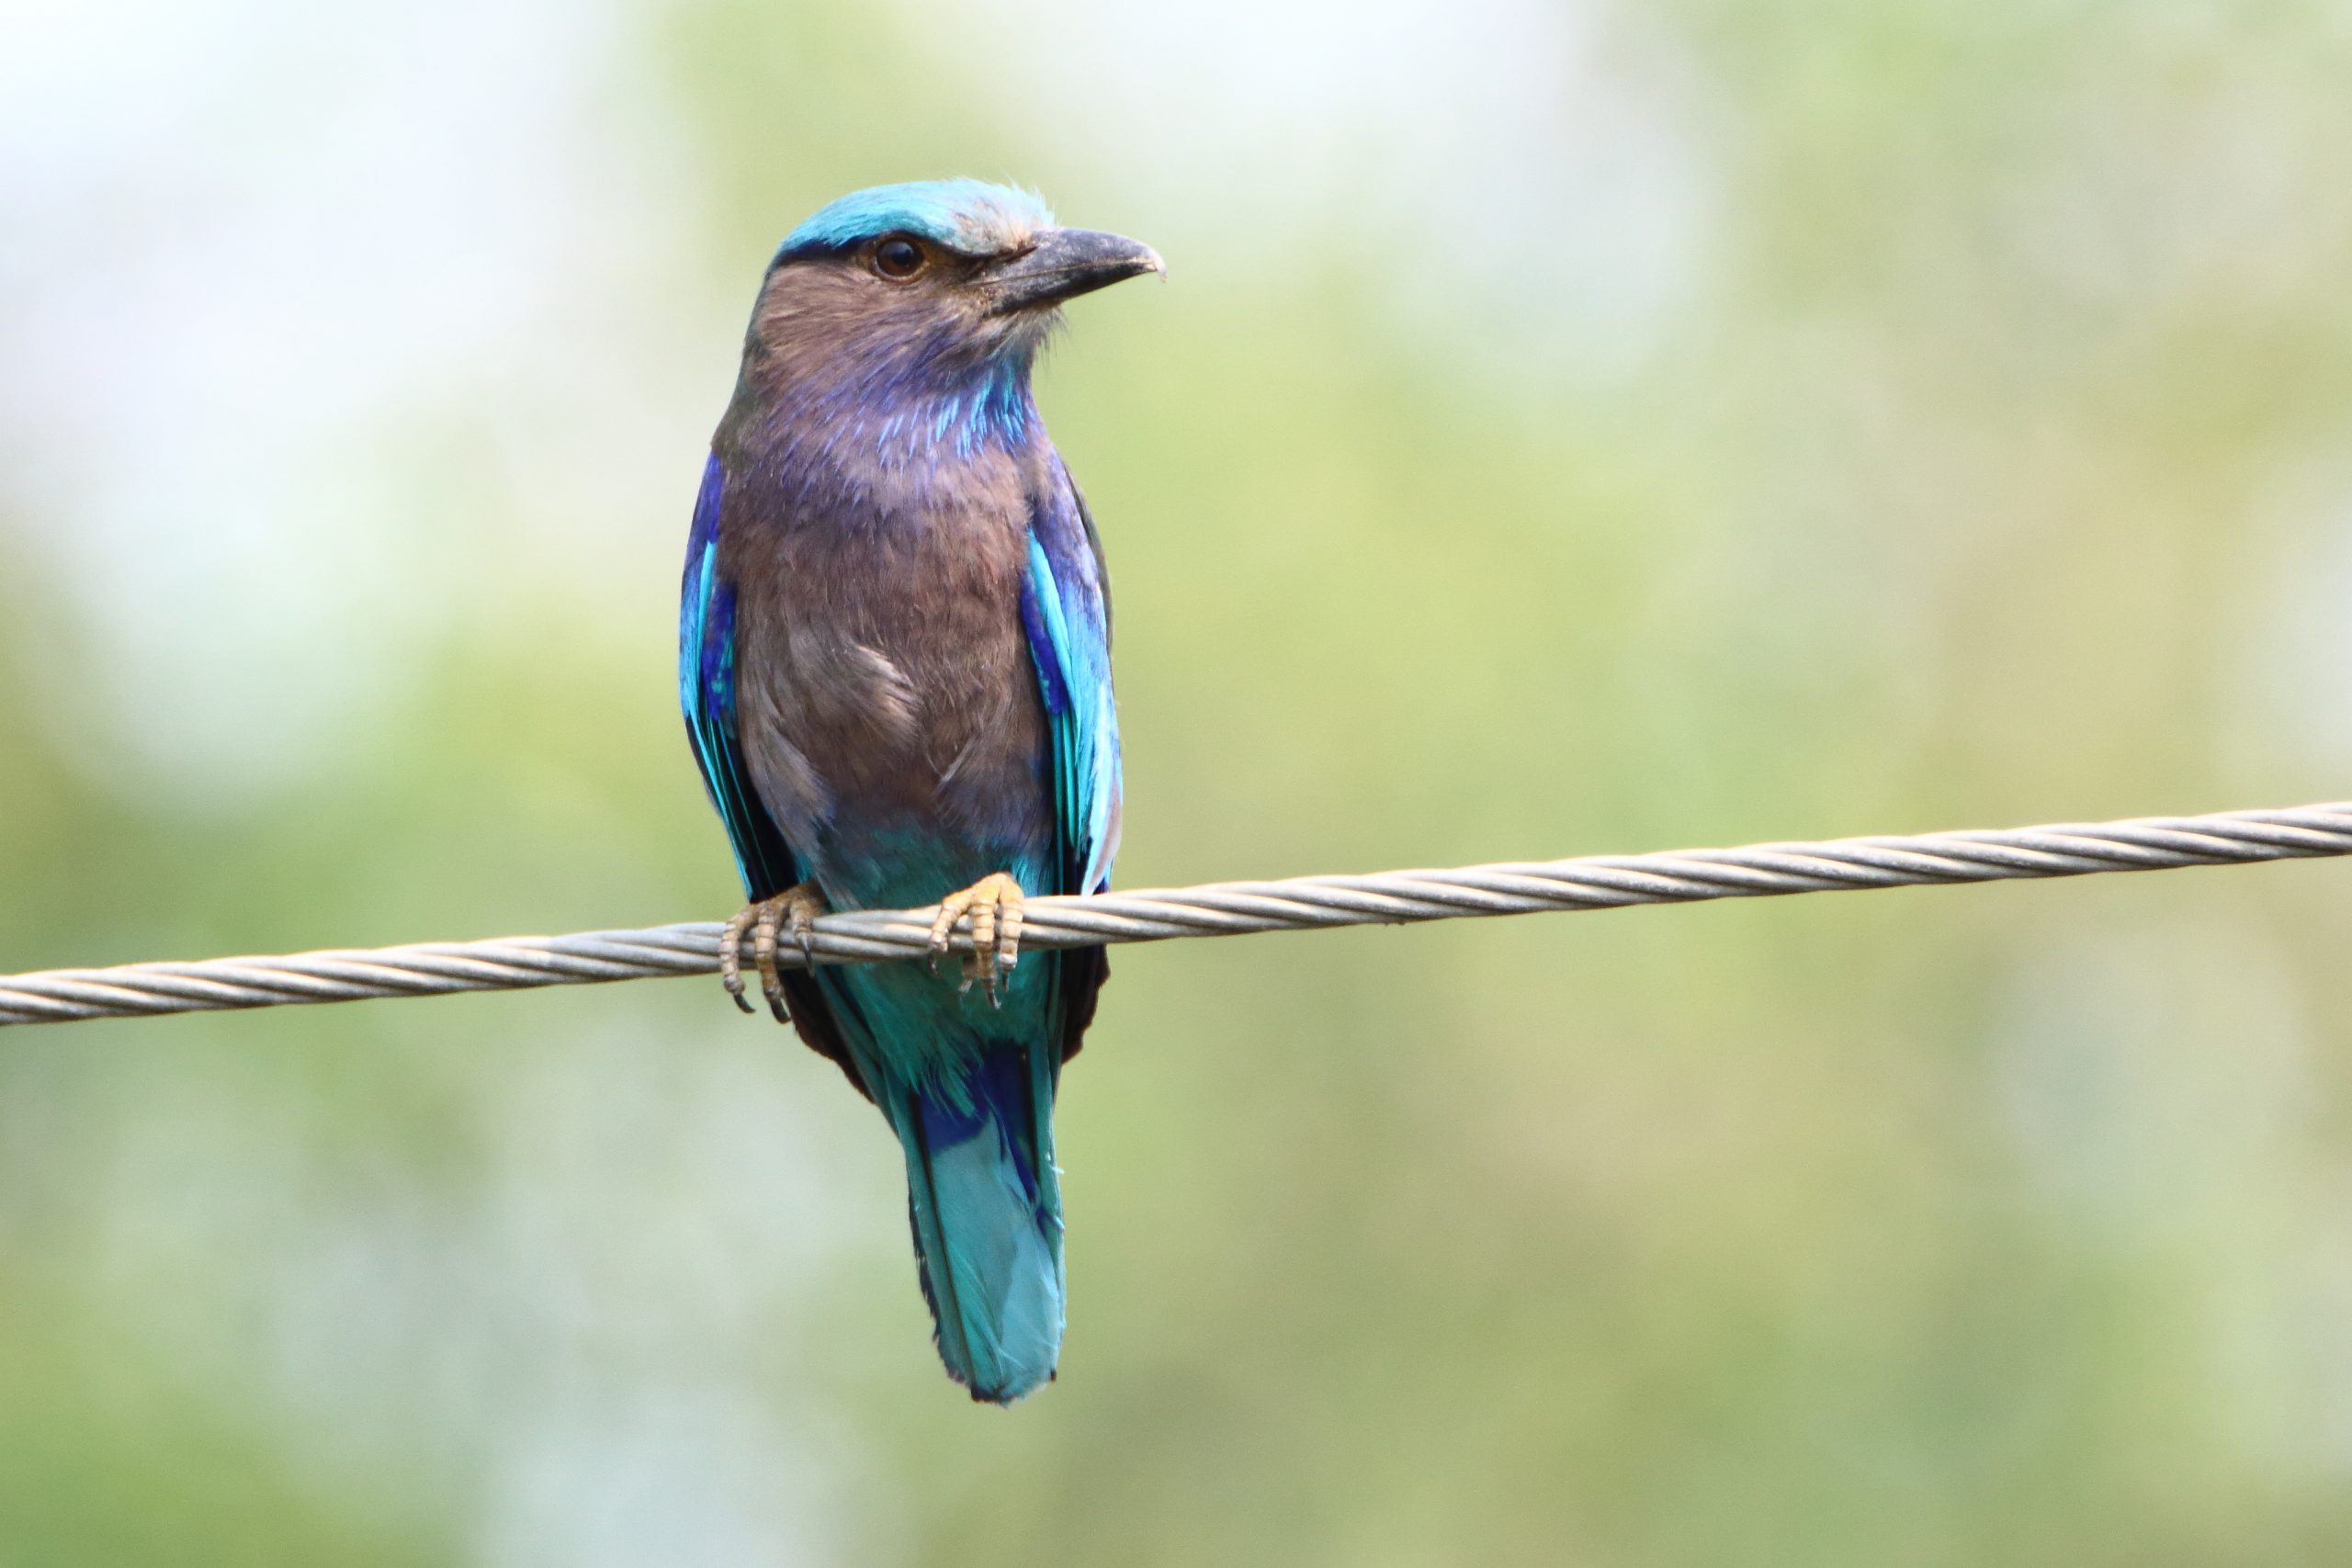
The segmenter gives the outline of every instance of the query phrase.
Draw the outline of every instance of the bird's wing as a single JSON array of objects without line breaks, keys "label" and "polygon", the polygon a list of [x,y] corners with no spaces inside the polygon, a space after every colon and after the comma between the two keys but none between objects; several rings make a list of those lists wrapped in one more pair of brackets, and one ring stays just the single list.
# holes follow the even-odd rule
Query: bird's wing
[{"label": "bird's wing", "polygon": [[1023,620],[1046,711],[1052,742],[1057,840],[1055,892],[1091,893],[1106,887],[1120,833],[1121,763],[1110,669],[1110,604],[1100,541],[1082,498],[1057,461],[1057,486],[1032,509],[1028,571],[1022,599]]},{"label": "bird's wing", "polygon": [[[680,699],[692,748],[710,797],[726,829],[750,900],[773,897],[802,880],[799,860],[759,798],[741,754],[736,707],[735,591],[718,570],[718,527],[725,473],[715,452],[708,460],[695,510],[682,587],[680,660]],[[834,1061],[861,1093],[873,1097],[846,1046],[831,1001],[812,972],[790,969],[780,976],[793,1023],[808,1045]]]},{"label": "bird's wing", "polygon": [[724,474],[716,452],[708,459],[695,505],[683,581],[680,629],[680,702],[693,750],[708,794],[726,828],[749,898],[759,901],[783,891],[798,881],[797,859],[758,797],[741,751],[736,710],[735,591],[718,571],[718,526]]}]

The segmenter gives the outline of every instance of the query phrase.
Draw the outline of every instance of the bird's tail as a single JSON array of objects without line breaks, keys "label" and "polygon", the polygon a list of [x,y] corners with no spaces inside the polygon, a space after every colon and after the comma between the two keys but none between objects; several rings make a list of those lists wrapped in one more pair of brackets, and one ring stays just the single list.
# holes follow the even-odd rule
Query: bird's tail
[{"label": "bird's tail", "polygon": [[1062,1224],[1051,1127],[1055,1074],[1046,1048],[1008,1041],[992,1043],[964,1076],[962,1106],[936,1089],[905,1090],[892,1118],[904,1148],[909,1174],[910,1219],[923,1292],[933,1311],[937,1346],[949,1373],[978,1400],[1005,1404],[1033,1392],[1054,1376],[1065,1321]]}]

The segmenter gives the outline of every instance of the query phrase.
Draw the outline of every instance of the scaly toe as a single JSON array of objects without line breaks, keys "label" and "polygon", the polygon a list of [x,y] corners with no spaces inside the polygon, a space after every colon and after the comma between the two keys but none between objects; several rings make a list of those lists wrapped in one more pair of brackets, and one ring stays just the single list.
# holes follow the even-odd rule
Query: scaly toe
[{"label": "scaly toe", "polygon": [[997,917],[993,942],[983,942],[976,937],[975,957],[984,968],[984,986],[992,1006],[1001,1006],[1001,984],[1010,977],[1018,962],[1023,897],[1016,886],[1007,890]]},{"label": "scaly toe", "polygon": [[824,896],[812,883],[803,882],[772,897],[747,906],[727,923],[722,937],[720,969],[723,985],[741,1009],[747,1013],[756,1010],[746,998],[741,946],[747,934],[752,940],[753,966],[760,976],[762,993],[777,1022],[791,1021],[779,971],[778,957],[781,942],[787,939],[797,944],[804,964],[814,967],[814,921],[829,910]]},{"label": "scaly toe", "polygon": [[1016,886],[1004,901],[1000,917],[995,955],[997,964],[1009,974],[1017,964],[1020,953],[1020,942],[1023,923],[1025,897]]},{"label": "scaly toe", "polygon": [[827,911],[824,902],[804,884],[796,886],[784,895],[784,933],[799,947],[805,967],[815,968],[814,938],[814,919]]},{"label": "scaly toe", "polygon": [[973,900],[969,891],[950,896],[943,900],[932,926],[929,940],[934,973],[938,958],[950,951],[952,930]]},{"label": "scaly toe", "polygon": [[968,921],[971,947],[962,957],[960,995],[978,981],[993,1006],[1001,1004],[1000,978],[1016,964],[1024,893],[1011,874],[999,872],[943,900],[933,921],[930,940],[933,973],[936,973],[938,957],[949,950],[953,930],[959,920]]},{"label": "scaly toe", "polygon": [[748,1015],[756,1011],[746,998],[741,971],[741,945],[754,913],[752,907],[747,907],[728,921],[723,931],[720,944],[720,973],[723,987],[738,1008]]},{"label": "scaly toe", "polygon": [[778,936],[779,904],[777,900],[768,900],[760,905],[754,926],[754,959],[762,982],[762,991],[773,1016],[781,1023],[789,1021],[775,960]]}]

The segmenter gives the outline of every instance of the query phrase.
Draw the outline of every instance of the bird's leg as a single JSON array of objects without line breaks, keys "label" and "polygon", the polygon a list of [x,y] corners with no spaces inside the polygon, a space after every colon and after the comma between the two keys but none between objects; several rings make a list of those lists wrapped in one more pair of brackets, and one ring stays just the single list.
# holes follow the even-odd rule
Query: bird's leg
[{"label": "bird's leg", "polygon": [[959,920],[968,920],[973,949],[963,959],[964,990],[978,979],[993,1006],[999,1003],[999,971],[1011,971],[1017,962],[1025,894],[1009,873],[998,872],[942,900],[930,937],[934,970],[938,955],[949,950],[951,933]]},{"label": "bird's leg", "polygon": [[780,933],[797,942],[805,962],[813,961],[812,924],[815,918],[827,912],[826,901],[813,882],[803,882],[773,897],[746,906],[729,921],[721,936],[720,970],[723,986],[741,1010],[748,1013],[755,1010],[745,998],[741,967],[741,942],[747,931],[752,936],[754,964],[771,1011],[778,1022],[789,1021],[775,961]]}]

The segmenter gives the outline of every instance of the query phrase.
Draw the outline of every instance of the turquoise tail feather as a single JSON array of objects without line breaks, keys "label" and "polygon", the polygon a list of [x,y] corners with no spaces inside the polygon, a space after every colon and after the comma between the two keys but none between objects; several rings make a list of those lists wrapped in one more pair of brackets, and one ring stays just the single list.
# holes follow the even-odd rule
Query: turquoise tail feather
[{"label": "turquoise tail feather", "polygon": [[1053,1378],[1065,1322],[1065,1281],[1058,1179],[1054,1167],[1051,1120],[1056,1075],[1047,1048],[994,1041],[963,1077],[968,1108],[953,1105],[934,1090],[904,1089],[890,1114],[906,1153],[911,1224],[923,1292],[934,1315],[936,1345],[949,1373],[978,1400],[1009,1404]]}]

